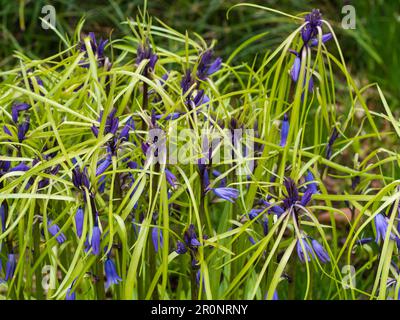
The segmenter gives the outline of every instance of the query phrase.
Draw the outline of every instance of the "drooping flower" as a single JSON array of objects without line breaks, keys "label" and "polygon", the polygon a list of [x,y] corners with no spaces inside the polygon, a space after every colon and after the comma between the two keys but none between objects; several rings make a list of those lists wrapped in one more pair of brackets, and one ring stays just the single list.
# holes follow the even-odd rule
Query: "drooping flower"
[{"label": "drooping flower", "polygon": [[305,176],[305,180],[307,183],[307,189],[310,189],[312,193],[312,194],[316,194],[318,192],[318,188],[316,183],[312,181],[316,181],[314,179],[314,177],[311,171],[308,171],[306,177]]},{"label": "drooping flower", "polygon": [[315,253],[318,258],[322,263],[326,263],[330,261],[330,259],[329,255],[322,245],[317,241],[318,240],[313,239],[311,241],[312,248],[313,248]]},{"label": "drooping flower", "polygon": [[17,261],[16,262],[16,257],[14,253],[10,253],[9,255],[8,253],[8,259],[6,265],[6,269],[5,282],[13,278],[16,267]]},{"label": "drooping flower", "polygon": [[286,194],[284,200],[283,200],[285,208],[289,208],[296,204],[296,203],[299,199],[299,196],[296,184],[295,183],[291,178],[285,178],[284,181],[284,185],[286,190]]},{"label": "drooping flower", "polygon": [[221,68],[222,60],[219,56],[217,58],[213,60],[213,55],[214,53],[212,49],[207,49],[201,56],[199,64],[197,70],[197,77],[201,80],[206,80],[209,75],[211,75],[216,72]]},{"label": "drooping flower", "polygon": [[96,215],[93,228],[92,231],[92,236],[90,242],[86,240],[86,246],[85,250],[86,252],[90,250],[91,248],[91,253],[94,255],[99,255],[100,253],[101,233],[98,222],[98,218],[97,213]]},{"label": "drooping flower", "polygon": [[80,238],[82,236],[84,219],[84,212],[83,208],[79,207],[76,212],[75,217],[76,232],[78,237]]},{"label": "drooping flower", "polygon": [[12,106],[12,119],[14,123],[17,123],[18,121],[19,113],[23,111],[25,111],[31,108],[32,107],[28,104],[26,103],[22,103],[20,104],[16,104]]},{"label": "drooping flower", "polygon": [[312,189],[308,188],[307,188],[304,194],[301,199],[300,204],[300,205],[304,207],[308,205],[307,204],[311,201],[312,196],[314,193]]},{"label": "drooping flower", "polygon": [[263,231],[265,237],[268,234],[269,230],[269,221],[267,217],[266,216],[265,221],[264,219],[262,226],[263,224]]},{"label": "drooping flower", "polygon": [[71,292],[71,288],[70,286],[67,290],[66,296],[65,300],[76,300],[76,295],[75,291]]},{"label": "drooping flower", "polygon": [[18,125],[18,129],[17,134],[18,140],[21,144],[22,143],[24,139],[25,141],[26,135],[27,131],[28,132],[30,124],[30,120],[29,116],[25,118],[25,119],[22,123]]},{"label": "drooping flower", "polygon": [[[331,33],[326,33],[328,34],[323,34],[321,38],[322,42],[322,43],[326,43],[328,41],[333,37]],[[310,45],[311,47],[319,45],[318,44],[318,39],[317,37],[312,39],[311,40]]]},{"label": "drooping flower", "polygon": [[21,163],[10,169],[10,172],[27,171],[30,169],[24,162],[21,162]]},{"label": "drooping flower", "polygon": [[75,291],[71,292],[73,286],[74,286],[76,279],[71,283],[71,284],[69,288],[68,287],[66,295],[65,300],[76,300],[76,293]]},{"label": "drooping flower", "polygon": [[177,244],[177,249],[174,251],[179,254],[183,254],[187,252],[187,249],[184,243],[180,241],[178,241]]},{"label": "drooping flower", "polygon": [[138,45],[137,52],[136,64],[138,65],[144,60],[148,60],[148,62],[145,68],[146,73],[150,71],[154,70],[158,57],[155,53],[154,54],[152,48],[150,45],[148,38],[146,38],[144,42]]},{"label": "drooping flower", "polygon": [[0,205],[0,214],[1,228],[3,234],[5,231],[6,225],[6,221],[8,214],[8,204],[3,199],[3,201]]},{"label": "drooping flower", "polygon": [[62,231],[60,234],[60,229],[58,225],[57,224],[53,224],[52,220],[49,219],[48,222],[48,231],[52,236],[56,236],[56,239],[59,244],[61,244],[65,242],[66,241],[66,237]]},{"label": "drooping flower", "polygon": [[[94,32],[90,32],[89,34],[90,40],[90,46],[96,61],[97,61],[98,67],[103,67],[108,59],[107,58],[104,54],[104,50],[106,45],[108,42],[108,40],[103,40],[101,37],[98,43],[97,41]],[[85,55],[84,55],[86,59],[80,62],[80,66],[84,67],[85,68],[89,68],[90,63],[87,60],[88,56],[89,57],[88,53],[88,49],[86,46],[85,42],[82,40],[80,43],[80,50],[81,52],[85,52]]]},{"label": "drooping flower", "polygon": [[278,217],[285,212],[285,209],[278,205],[274,205],[265,200],[262,200],[262,202],[267,209],[268,207],[268,212],[271,213],[271,212],[277,215]]},{"label": "drooping flower", "polygon": [[[375,215],[374,220],[376,231],[376,238],[375,240],[377,244],[381,238],[383,242],[384,241],[386,237],[386,233],[388,228],[388,218],[382,214],[381,213],[377,213],[379,214]],[[390,239],[395,241],[395,237],[392,232],[390,235]]]},{"label": "drooping flower", "polygon": [[[182,93],[184,96],[195,83],[195,79],[193,78],[190,70],[186,70],[186,71],[182,79],[180,84],[182,89]],[[189,93],[187,99],[190,99],[190,95]]]},{"label": "drooping flower", "polygon": [[[306,259],[309,262],[313,257],[314,259],[314,253],[312,247],[311,247],[306,239],[307,238],[299,238],[297,241],[297,254],[300,260],[300,261],[304,263]],[[305,252],[303,250],[302,245],[304,246]]]},{"label": "drooping flower", "polygon": [[285,114],[284,117],[283,122],[282,120],[281,135],[280,146],[283,147],[286,145],[288,135],[289,131],[289,122],[287,114]]},{"label": "drooping flower", "polygon": [[96,172],[96,176],[98,176],[104,173],[107,169],[112,163],[112,159],[111,154],[107,154],[107,156],[106,158],[101,160],[98,165],[97,168]]},{"label": "drooping flower", "polygon": [[181,115],[181,113],[179,112],[174,112],[172,113],[171,113],[167,115],[163,114],[157,115],[155,115],[155,118],[158,120],[162,119],[167,120],[173,120],[178,119]]},{"label": "drooping flower", "polygon": [[356,241],[356,244],[359,245],[363,245],[369,243],[373,241],[373,238],[369,237],[367,238],[363,238]]},{"label": "drooping flower", "polygon": [[104,266],[106,277],[106,289],[108,289],[111,285],[116,284],[117,284],[122,281],[117,272],[116,267],[113,261],[110,257],[107,257]]},{"label": "drooping flower", "polygon": [[175,175],[169,170],[166,167],[165,170],[165,174],[167,182],[169,183],[172,188],[175,188],[177,184],[177,179]]},{"label": "drooping flower", "polygon": [[208,190],[212,190],[217,197],[231,202],[234,203],[235,201],[239,196],[239,192],[237,189],[229,187],[221,187],[217,188],[212,188]]},{"label": "drooping flower", "polygon": [[188,246],[192,248],[195,247],[201,246],[201,244],[197,238],[197,236],[194,225],[192,223],[189,227],[189,229],[185,232],[184,239],[187,245]]},{"label": "drooping flower", "polygon": [[90,189],[90,184],[87,167],[84,167],[82,171],[79,166],[77,166],[72,169],[72,180],[75,187],[81,190],[83,190],[85,188]]},{"label": "drooping flower", "polygon": [[[104,128],[104,135],[106,135],[110,133],[114,135],[115,135],[119,125],[119,119],[115,116],[118,109],[114,108],[113,108],[107,116]],[[93,124],[91,128],[93,133],[97,138],[99,133],[99,128]],[[100,124],[102,120],[105,112],[101,111],[99,117],[98,116],[98,121]]]},{"label": "drooping flower", "polygon": [[329,139],[326,150],[326,158],[329,160],[331,158],[332,154],[332,148],[335,141],[338,137],[339,136],[339,132],[337,131],[336,127],[335,127],[332,132]]},{"label": "drooping flower", "polygon": [[297,51],[293,50],[290,50],[288,51],[295,55],[295,59],[290,72],[291,77],[294,82],[297,82],[299,77],[301,66],[301,60],[300,55]]},{"label": "drooping flower", "polygon": [[131,130],[135,130],[135,126],[134,121],[132,117],[130,117],[127,121],[125,125],[122,129],[119,136],[121,141],[125,141],[129,140],[129,134]]},{"label": "drooping flower", "polygon": [[252,209],[251,209],[249,213],[248,214],[248,215],[250,219],[251,220],[255,219],[259,214],[265,210],[264,208],[254,208]]},{"label": "drooping flower", "polygon": [[157,253],[159,249],[161,249],[163,245],[163,240],[162,231],[158,228],[153,228],[152,231],[152,240],[155,252]]},{"label": "drooping flower", "polygon": [[313,9],[310,13],[306,15],[304,20],[307,24],[302,28],[301,32],[302,38],[304,43],[307,44],[310,40],[318,35],[318,27],[322,27],[322,16],[319,9]]}]

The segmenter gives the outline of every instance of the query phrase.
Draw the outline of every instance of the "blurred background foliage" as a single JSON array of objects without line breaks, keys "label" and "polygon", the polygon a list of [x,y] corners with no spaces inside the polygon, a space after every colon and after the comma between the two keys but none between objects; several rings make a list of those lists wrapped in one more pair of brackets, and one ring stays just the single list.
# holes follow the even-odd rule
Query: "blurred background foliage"
[{"label": "blurred background foliage", "polygon": [[[399,88],[400,78],[399,36],[400,32],[400,0],[361,0],[353,1],[333,0],[329,1],[281,0],[254,0],[249,2],[278,9],[293,14],[297,14],[308,11],[313,8],[319,8],[325,17],[334,27],[342,47],[350,71],[358,80],[361,86],[369,82],[378,82],[384,91],[389,103],[396,116],[400,116],[400,92]],[[57,52],[60,48],[60,40],[54,32],[41,28],[39,17],[45,17],[40,11],[44,5],[52,4],[57,10],[57,28],[62,34],[72,35],[75,27],[83,16],[86,20],[84,32],[94,31],[105,37],[120,37],[130,33],[127,26],[120,23],[128,17],[136,17],[139,8],[143,8],[143,0],[60,0],[56,1],[42,0],[0,0],[0,68],[3,69],[16,64],[13,55],[14,50],[22,51],[31,58],[48,56]],[[242,43],[256,34],[268,33],[235,57],[235,63],[246,62],[251,64],[258,54],[263,55],[266,50],[273,50],[294,27],[293,22],[284,17],[248,7],[235,8],[227,20],[226,13],[230,7],[242,1],[236,0],[209,0],[205,1],[185,0],[168,1],[164,0],[149,0],[147,10],[153,19],[157,18],[173,28],[181,32],[189,31],[198,33],[211,43],[212,38],[217,40],[216,50],[219,55],[226,58]],[[347,4],[353,5],[356,9],[357,21],[356,30],[345,30],[341,27],[342,7]],[[374,110],[374,99],[369,99],[369,107]]]}]

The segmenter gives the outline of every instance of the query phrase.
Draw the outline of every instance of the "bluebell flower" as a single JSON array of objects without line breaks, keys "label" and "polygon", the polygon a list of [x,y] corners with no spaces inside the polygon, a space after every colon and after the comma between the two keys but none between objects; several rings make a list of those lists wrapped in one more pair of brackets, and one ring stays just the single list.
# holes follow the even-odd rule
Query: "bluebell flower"
[{"label": "bluebell flower", "polygon": [[25,111],[31,108],[32,107],[28,104],[26,103],[22,103],[20,104],[16,104],[12,106],[12,119],[16,124],[18,121],[19,114],[21,111]]},{"label": "bluebell flower", "polygon": [[277,290],[275,290],[273,296],[272,300],[279,300],[279,298]]},{"label": "bluebell flower", "polygon": [[69,288],[67,290],[66,296],[65,300],[76,300],[76,295],[75,291],[71,292],[73,286],[74,286],[76,279],[71,283],[71,284]]},{"label": "bluebell flower", "polygon": [[148,39],[146,37],[146,40],[138,46],[137,50],[137,54],[136,63],[138,65],[144,60],[148,60],[145,70],[146,73],[150,71],[154,70],[158,57],[153,51],[151,47]]},{"label": "bluebell flower", "polygon": [[79,169],[81,168],[77,166],[72,169],[72,180],[75,187],[81,190],[85,187],[88,189],[90,189],[90,184],[87,167],[84,167],[83,170]]},{"label": "bluebell flower", "polygon": [[23,162],[21,162],[21,163],[14,167],[9,170],[9,172],[15,172],[22,171],[24,172],[29,170],[30,168]]},{"label": "bluebell flower", "polygon": [[84,219],[84,212],[83,208],[79,207],[76,212],[75,217],[76,232],[78,237],[80,238],[82,236]]},{"label": "bluebell flower", "polygon": [[[290,72],[293,81],[296,82],[298,81],[300,75],[301,65],[301,54],[293,50],[288,50],[296,56]],[[312,74],[310,74],[308,85],[308,90],[309,92],[313,92],[314,84],[314,82]],[[302,93],[301,99],[303,102],[304,97],[304,93]],[[305,78],[304,81],[303,85],[305,88],[306,83],[305,84]]]},{"label": "bluebell flower", "polygon": [[360,176],[355,176],[351,178],[351,182],[352,182],[351,187],[354,191],[358,185],[359,185],[361,180]]},{"label": "bluebell flower", "polygon": [[[213,171],[212,169],[212,174],[214,177],[218,177],[221,176],[221,172],[218,172],[220,171],[214,169]],[[226,178],[222,178],[224,179],[221,179],[219,186],[221,187],[225,187],[226,185]]]},{"label": "bluebell flower", "polygon": [[30,120],[29,116],[25,118],[25,119],[22,123],[18,125],[18,129],[17,134],[18,140],[21,144],[23,141],[26,137],[26,133],[28,132],[30,124]]},{"label": "bluebell flower", "polygon": [[9,255],[8,253],[8,260],[6,264],[6,270],[5,281],[7,281],[13,278],[16,267],[17,261],[16,262],[16,257],[14,253],[10,253]]},{"label": "bluebell flower", "polygon": [[256,244],[256,242],[253,237],[249,236],[248,238],[251,244],[254,245]]},{"label": "bluebell flower", "polygon": [[307,22],[307,24],[302,28],[301,33],[302,38],[304,43],[307,44],[310,40],[318,35],[318,27],[322,27],[322,16],[319,10],[317,9],[313,9],[310,13],[305,16],[305,22]]},{"label": "bluebell flower", "polygon": [[300,55],[297,51],[293,50],[290,50],[288,51],[295,55],[295,59],[290,72],[292,79],[295,82],[297,82],[299,77],[301,66],[301,60]]},{"label": "bluebell flower", "polygon": [[10,161],[6,161],[0,160],[0,177],[9,171],[9,170],[11,166],[11,162]]},{"label": "bluebell flower", "polygon": [[296,204],[296,203],[299,199],[299,196],[296,184],[295,183],[291,178],[285,178],[284,180],[284,184],[286,191],[286,195],[283,201],[285,208],[289,208]]},{"label": "bluebell flower", "polygon": [[265,210],[264,208],[254,208],[252,209],[251,209],[249,213],[248,214],[248,215],[250,219],[251,220],[255,219],[259,214]]},{"label": "bluebell flower", "polygon": [[308,171],[306,177],[305,176],[305,181],[308,182],[307,187],[307,189],[310,189],[313,195],[314,194],[318,193],[318,190],[317,183],[313,182],[314,180],[315,182],[314,177],[311,171]]},{"label": "bluebell flower", "polygon": [[332,154],[332,148],[335,141],[338,137],[339,136],[339,132],[337,131],[336,127],[335,127],[332,132],[329,139],[326,150],[326,158],[329,160],[331,158]]},{"label": "bluebell flower", "polygon": [[356,241],[356,244],[359,245],[363,245],[369,243],[373,241],[373,238],[369,237],[367,238],[363,238]]},{"label": "bluebell flower", "polygon": [[[104,40],[100,38],[99,42],[97,42],[95,34],[92,32],[89,33],[90,41],[90,46],[96,60],[98,64],[98,67],[101,67],[105,65],[107,58],[104,54],[104,51],[105,47],[108,42],[108,40]],[[88,50],[84,41],[82,40],[80,43],[80,51],[85,52],[85,58],[88,58]],[[81,60],[80,65],[85,68],[89,68],[90,63],[86,61],[82,61]]]},{"label": "bluebell flower", "polygon": [[109,155],[108,153],[106,158],[101,160],[98,165],[97,168],[96,172],[96,176],[98,176],[104,173],[107,169],[112,163],[112,158],[110,154]]},{"label": "bluebell flower", "polygon": [[273,205],[271,204],[267,201],[263,200],[262,202],[264,203],[265,207],[268,207],[268,212],[271,213],[271,212],[275,214],[279,217],[281,215],[285,212],[285,209],[278,205]]},{"label": "bluebell flower", "polygon": [[192,224],[191,224],[186,232],[185,231],[184,238],[185,242],[188,247],[193,249],[199,246],[201,246],[201,244],[197,238],[197,234],[196,234],[194,225]]},{"label": "bluebell flower", "polygon": [[58,225],[51,222],[53,221],[49,219],[48,222],[48,231],[52,236],[56,236],[56,239],[59,244],[61,244],[65,242],[66,240],[66,236],[61,232],[60,234],[60,229]]},{"label": "bluebell flower", "polygon": [[[193,78],[190,70],[186,70],[186,71],[182,79],[180,84],[182,89],[182,93],[184,96],[195,83],[195,79]],[[190,99],[190,95],[189,93],[187,99]]]},{"label": "bluebell flower", "polygon": [[123,280],[118,275],[114,262],[110,259],[112,258],[107,257],[104,267],[106,276],[106,289],[108,289],[111,285],[116,284],[117,284]]},{"label": "bluebell flower", "polygon": [[239,192],[237,189],[228,187],[222,187],[218,188],[212,188],[208,190],[212,190],[216,196],[220,198],[231,202],[234,203],[235,201],[239,196]]},{"label": "bluebell flower", "polygon": [[211,49],[207,49],[201,56],[200,61],[197,68],[197,75],[200,80],[206,80],[208,76],[209,76],[216,72],[221,68],[222,60],[219,56],[214,61],[213,58],[213,50]]},{"label": "bluebell flower", "polygon": [[196,108],[209,102],[209,97],[205,94],[204,90],[198,90],[194,96],[192,100],[189,101],[189,104],[192,109],[196,109]]},{"label": "bluebell flower", "polygon": [[93,255],[99,255],[100,253],[101,233],[98,223],[98,218],[96,213],[96,219],[95,217],[94,225],[92,231],[92,237],[89,244],[87,241],[87,246],[85,250],[85,251],[89,251],[90,247]]},{"label": "bluebell flower", "polygon": [[181,115],[181,113],[179,112],[175,112],[171,113],[165,116],[165,114],[155,115],[155,118],[158,120],[162,119],[167,120],[173,120],[178,119]]},{"label": "bluebell flower", "polygon": [[[377,244],[381,238],[383,242],[384,241],[386,237],[386,233],[388,228],[388,218],[382,214],[381,213],[377,213],[379,214],[375,215],[374,220],[376,231],[376,238],[375,240]],[[395,236],[391,233],[390,235],[390,239],[393,240],[395,240]]]},{"label": "bluebell flower", "polygon": [[[311,247],[306,239],[307,238],[299,238],[297,241],[297,254],[301,262],[305,263],[305,260],[310,261],[313,257],[314,259],[314,253],[312,247]],[[305,252],[303,252],[302,244],[304,246]]]},{"label": "bluebell flower", "polygon": [[8,205],[4,200],[0,205],[0,213],[1,229],[3,234],[5,231],[6,225],[6,221],[8,214]]},{"label": "bluebell flower", "polygon": [[76,294],[75,292],[71,292],[71,287],[67,289],[66,297],[65,300],[76,300]]},{"label": "bluebell flower", "polygon": [[177,184],[177,179],[175,175],[170,171],[166,168],[165,169],[165,174],[167,182],[169,183],[172,188],[175,188]]},{"label": "bluebell flower", "polygon": [[314,239],[312,239],[311,242],[312,248],[313,248],[316,255],[321,262],[322,263],[326,263],[330,261],[330,259],[329,255],[322,245],[317,241]]},{"label": "bluebell flower", "polygon": [[[202,245],[198,239],[197,236],[194,225],[192,223],[184,233],[184,242],[178,241],[177,242],[177,249],[174,251],[179,254],[185,254],[189,249],[191,254],[192,260],[192,266],[193,268],[197,268],[198,261],[195,258],[196,255],[198,250],[198,247]],[[208,237],[204,236],[202,237],[205,239]]]},{"label": "bluebell flower", "polygon": [[174,251],[179,254],[183,254],[187,252],[187,249],[184,243],[180,241],[177,241],[177,249]]},{"label": "bluebell flower", "polygon": [[268,235],[269,231],[269,221],[267,217],[266,217],[264,221],[263,222],[263,230],[264,236]]},{"label": "bluebell flower", "polygon": [[300,204],[300,205],[304,207],[308,205],[307,204],[311,201],[312,196],[314,193],[312,189],[307,188],[304,194],[301,199]]},{"label": "bluebell flower", "polygon": [[[107,116],[104,128],[104,135],[106,135],[110,133],[114,135],[115,135],[119,125],[119,119],[115,116],[117,111],[114,107]],[[91,128],[92,132],[97,138],[99,133],[99,128],[93,124]],[[104,111],[101,111],[99,116],[98,118],[98,122],[101,123],[104,115]]]},{"label": "bluebell flower", "polygon": [[155,252],[157,253],[159,249],[161,249],[163,245],[163,240],[162,231],[158,228],[153,228],[152,231],[152,240]]},{"label": "bluebell flower", "polygon": [[132,117],[130,117],[123,128],[122,129],[119,136],[120,140],[123,141],[129,140],[129,132],[135,130],[135,126],[134,121]]},{"label": "bluebell flower", "polygon": [[[3,128],[4,133],[12,137],[13,135],[6,125],[4,125]],[[8,141],[10,141],[9,139]]]},{"label": "bluebell flower", "polygon": [[91,243],[92,252],[94,255],[98,255],[100,252],[100,243],[101,233],[100,229],[98,225],[96,225],[93,227]]},{"label": "bluebell flower", "polygon": [[283,147],[286,145],[288,135],[289,131],[289,122],[287,114],[285,114],[282,122],[281,133],[280,146]]},{"label": "bluebell flower", "polygon": [[[323,34],[321,39],[322,41],[322,43],[326,43],[328,41],[333,37],[331,33],[326,33],[328,34]],[[318,44],[318,38],[313,38],[312,40],[311,38],[310,45],[311,47],[319,45]]]}]

